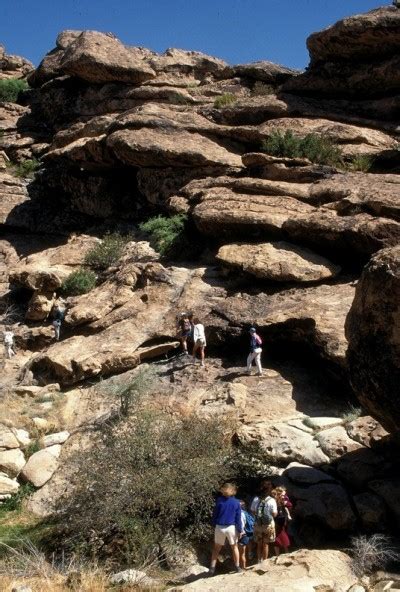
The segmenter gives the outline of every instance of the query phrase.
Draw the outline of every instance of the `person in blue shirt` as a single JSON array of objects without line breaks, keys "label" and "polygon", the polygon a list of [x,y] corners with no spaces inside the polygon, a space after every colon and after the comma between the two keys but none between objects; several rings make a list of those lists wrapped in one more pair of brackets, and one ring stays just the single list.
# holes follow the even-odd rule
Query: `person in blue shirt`
[{"label": "person in blue shirt", "polygon": [[244,536],[245,533],[242,526],[241,508],[239,500],[235,496],[238,487],[231,483],[225,483],[220,490],[221,495],[217,498],[213,514],[212,522],[215,527],[214,543],[209,574],[210,576],[214,575],[218,556],[221,549],[227,540],[231,548],[233,561],[237,572],[242,572],[239,563],[239,555],[238,542],[240,537]]}]

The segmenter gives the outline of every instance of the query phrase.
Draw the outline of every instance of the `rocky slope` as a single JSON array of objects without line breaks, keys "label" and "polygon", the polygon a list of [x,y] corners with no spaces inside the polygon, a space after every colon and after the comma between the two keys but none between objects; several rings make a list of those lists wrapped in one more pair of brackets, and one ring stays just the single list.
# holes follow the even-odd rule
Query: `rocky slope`
[{"label": "rocky slope", "polygon": [[[32,405],[39,418],[50,412],[58,396],[51,396],[46,408],[38,401],[60,387],[65,394],[57,404],[63,411],[55,424],[46,424],[52,438],[25,463],[24,450],[30,435],[18,433],[22,423],[7,410],[3,431],[0,496],[18,489],[17,475],[43,488],[32,497],[35,510],[43,513],[63,480],[68,448],[79,445],[79,435],[67,436],[81,426],[76,414],[92,421],[107,412],[86,381],[132,371],[140,362],[176,349],[176,314],[183,310],[195,310],[206,326],[211,359],[206,373],[165,361],[165,373],[173,371],[174,383],[160,379],[158,399],[178,412],[235,414],[240,424],[236,435],[239,442],[259,441],[296,501],[299,523],[314,526],[303,538],[315,539],[317,533],[383,528],[400,519],[398,508],[391,500],[399,485],[393,481],[395,444],[378,422],[391,432],[399,427],[396,395],[399,372],[398,270],[400,235],[400,152],[398,148],[400,11],[392,6],[347,19],[309,38],[311,64],[304,74],[267,62],[233,66],[201,53],[170,49],[163,54],[124,45],[112,35],[90,31],[64,31],[36,70],[27,75],[32,88],[21,96],[18,104],[0,103],[0,286],[3,317],[16,305],[21,317],[12,319],[19,352],[15,360],[4,362],[1,386],[11,400]],[[98,286],[85,296],[70,297],[61,342],[54,343],[49,315],[65,276],[84,263],[85,253],[110,230],[130,231],[131,239],[118,263],[100,276]],[[137,223],[157,213],[187,215],[193,249],[185,246],[185,258],[161,260],[137,230]],[[310,133],[330,139],[340,147],[345,168],[313,163],[308,158],[271,156],[260,149],[276,130],[302,137]],[[254,323],[264,335],[267,371],[261,380],[242,376],[237,355],[246,356],[246,330]],[[0,60],[0,78],[25,76],[31,68],[25,60]],[[352,387],[364,407],[363,417],[349,421],[340,418],[353,398]],[[16,176],[17,166],[34,157],[41,165],[33,178]],[[353,170],[358,157],[372,159],[370,172]],[[92,395],[95,413],[84,406]]]}]

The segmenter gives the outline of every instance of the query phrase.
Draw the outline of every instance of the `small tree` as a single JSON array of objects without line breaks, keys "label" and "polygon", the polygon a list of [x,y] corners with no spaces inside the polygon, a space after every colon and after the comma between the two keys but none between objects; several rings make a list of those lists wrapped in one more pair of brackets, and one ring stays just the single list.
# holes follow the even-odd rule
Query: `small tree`
[{"label": "small tree", "polygon": [[96,283],[96,276],[94,272],[90,270],[83,269],[79,269],[71,273],[64,281],[61,288],[62,293],[66,296],[73,296],[85,294],[91,291],[95,287]]},{"label": "small tree", "polygon": [[32,178],[40,166],[40,162],[35,158],[31,159],[27,159],[16,164],[11,164],[11,168],[13,169],[15,176],[22,178]]}]

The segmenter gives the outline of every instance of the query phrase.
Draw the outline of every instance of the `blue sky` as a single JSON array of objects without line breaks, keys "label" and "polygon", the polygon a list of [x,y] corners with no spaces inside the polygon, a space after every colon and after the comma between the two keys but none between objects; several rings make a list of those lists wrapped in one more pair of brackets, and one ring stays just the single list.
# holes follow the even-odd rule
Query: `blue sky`
[{"label": "blue sky", "polygon": [[0,0],[0,42],[6,46],[7,53],[22,55],[37,64],[47,51],[54,47],[58,32],[65,29],[90,29],[113,32],[125,43],[131,45],[142,45],[161,52],[170,47],[199,50],[223,59],[233,64],[265,59],[293,67],[302,68],[308,64],[308,55],[305,44],[306,37],[312,32],[320,30],[346,16],[367,11],[378,6],[391,4],[391,0],[349,0],[13,0]]}]

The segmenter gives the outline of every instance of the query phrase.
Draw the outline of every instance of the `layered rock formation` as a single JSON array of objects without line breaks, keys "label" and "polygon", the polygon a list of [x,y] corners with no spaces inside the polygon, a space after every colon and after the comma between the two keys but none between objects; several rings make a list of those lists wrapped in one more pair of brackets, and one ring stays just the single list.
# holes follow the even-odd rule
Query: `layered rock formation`
[{"label": "layered rock formation", "polygon": [[[31,87],[22,104],[0,103],[0,283],[3,321],[12,322],[19,351],[14,362],[5,361],[4,388],[13,389],[16,382],[59,383],[66,391],[84,381],[128,372],[144,360],[175,352],[176,345],[176,315],[192,309],[205,323],[210,355],[222,359],[231,373],[214,360],[206,374],[184,368],[172,371],[176,386],[161,384],[158,398],[175,412],[232,413],[238,422],[237,442],[259,442],[297,500],[299,521],[349,533],[360,523],[367,530],[389,523],[398,510],[387,504],[394,484],[388,477],[394,469],[386,432],[369,415],[347,423],[340,418],[354,390],[366,410],[391,432],[400,427],[396,401],[398,377],[398,268],[400,236],[400,153],[398,149],[400,10],[388,7],[347,19],[309,38],[311,64],[304,74],[265,61],[234,66],[201,53],[170,49],[163,54],[124,45],[112,35],[90,31],[65,31],[58,36],[55,47],[28,77]],[[111,229],[131,235],[119,260],[97,276],[97,285],[89,294],[69,297],[60,342],[54,343],[49,314],[67,274],[85,264],[85,253]],[[264,152],[261,145],[279,130],[300,138],[310,133],[330,140],[342,151],[339,168],[300,157],[275,156]],[[137,229],[137,223],[158,213],[187,215],[187,243],[181,246],[180,259],[158,256]],[[52,495],[65,476],[56,469],[64,458],[58,442],[30,457],[21,475],[43,489],[34,497],[37,511]],[[265,340],[265,355],[285,354],[256,385],[241,378],[234,356],[247,357],[247,329],[255,324]],[[4,444],[8,476],[1,481],[5,496],[16,489],[23,457]],[[317,396],[292,369],[293,358],[302,360],[306,383],[322,371],[328,379]],[[321,403],[329,387],[344,394],[338,409]],[[27,160],[40,159],[37,174],[28,176],[17,167]],[[65,404],[78,406],[83,391],[73,390]],[[13,76],[27,75],[29,68],[22,59]],[[2,68],[0,77],[9,77],[10,69]]]}]

